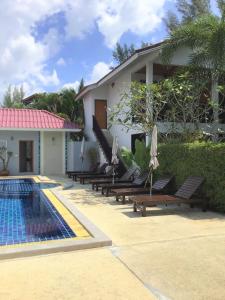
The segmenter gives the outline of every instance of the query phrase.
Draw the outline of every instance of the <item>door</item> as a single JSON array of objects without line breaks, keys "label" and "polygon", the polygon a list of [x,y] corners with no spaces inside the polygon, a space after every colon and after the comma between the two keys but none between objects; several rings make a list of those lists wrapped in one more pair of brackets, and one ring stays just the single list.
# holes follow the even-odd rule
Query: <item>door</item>
[{"label": "door", "polygon": [[145,144],[146,142],[146,137],[145,133],[140,133],[142,134],[135,134],[131,135],[131,149],[133,154],[135,154],[136,149],[135,148],[135,144],[136,140],[143,141]]},{"label": "door", "polygon": [[101,129],[107,129],[107,100],[95,100],[95,117]]},{"label": "door", "polygon": [[19,172],[23,173],[28,172],[33,172],[33,141],[19,141]]}]

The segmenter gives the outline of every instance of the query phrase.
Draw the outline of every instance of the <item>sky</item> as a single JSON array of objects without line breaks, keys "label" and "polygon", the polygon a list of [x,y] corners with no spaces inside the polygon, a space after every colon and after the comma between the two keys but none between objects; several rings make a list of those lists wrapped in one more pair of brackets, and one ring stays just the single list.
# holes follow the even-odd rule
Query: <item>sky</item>
[{"label": "sky", "polygon": [[[129,44],[133,43],[138,49],[142,41],[156,43],[167,37],[167,32],[163,22],[163,18],[168,10],[175,11],[175,0],[49,0],[1,0],[0,23],[0,103],[8,86],[23,86],[27,97],[36,92],[54,92],[66,87],[77,88],[81,78],[83,77],[86,85],[96,81],[105,75],[115,63],[112,57],[112,52],[117,42]],[[215,0],[213,0],[211,5],[215,10]]]}]

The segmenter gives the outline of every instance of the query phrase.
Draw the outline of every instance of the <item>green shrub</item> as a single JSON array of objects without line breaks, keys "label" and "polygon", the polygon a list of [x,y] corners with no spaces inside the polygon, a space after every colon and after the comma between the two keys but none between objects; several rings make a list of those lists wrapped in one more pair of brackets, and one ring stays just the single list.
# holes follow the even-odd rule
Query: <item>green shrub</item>
[{"label": "green shrub", "polygon": [[[197,176],[202,176],[205,178],[205,182],[203,186],[203,195],[209,200],[210,207],[219,211],[225,212],[225,143],[199,142],[192,143],[177,143],[158,144],[158,158],[160,166],[155,172],[154,179],[168,173],[173,174],[176,178],[176,184],[178,188],[189,175]],[[149,147],[146,148],[143,143],[137,141],[136,149],[136,153],[133,157],[131,152],[127,149],[123,152],[126,157],[126,161],[132,163],[132,159],[143,169],[148,168],[149,158]]]},{"label": "green shrub", "polygon": [[99,160],[98,156],[98,152],[96,148],[92,147],[88,149],[87,154],[90,160],[91,164],[91,165],[95,165],[98,161]]},{"label": "green shrub", "polygon": [[204,195],[209,199],[209,203],[212,208],[225,212],[225,143],[219,143],[217,144],[209,142],[193,142],[195,143],[183,144],[160,144],[158,148],[159,156],[158,156],[160,165],[157,171],[157,175],[161,175],[168,172],[174,174],[176,178],[177,187],[184,181],[184,179],[191,175],[202,176],[206,179],[203,188]]},{"label": "green shrub", "polygon": [[150,154],[149,152],[150,150],[148,146],[147,148],[144,141],[139,141],[138,138],[135,142],[135,153],[133,157],[133,158],[135,162],[140,168],[142,171],[146,171],[148,168],[150,158]]},{"label": "green shrub", "polygon": [[133,157],[132,152],[128,149],[126,147],[122,147],[120,150],[120,154],[122,159],[123,159],[123,161],[127,167],[130,167],[132,165]]},{"label": "green shrub", "polygon": [[128,167],[132,165],[132,162],[135,162],[140,168],[140,170],[144,171],[148,169],[149,161],[149,151],[150,151],[149,147],[147,147],[145,146],[145,142],[137,140],[135,142],[135,148],[136,150],[134,156],[130,150],[124,147],[121,148],[120,153],[123,160]]}]

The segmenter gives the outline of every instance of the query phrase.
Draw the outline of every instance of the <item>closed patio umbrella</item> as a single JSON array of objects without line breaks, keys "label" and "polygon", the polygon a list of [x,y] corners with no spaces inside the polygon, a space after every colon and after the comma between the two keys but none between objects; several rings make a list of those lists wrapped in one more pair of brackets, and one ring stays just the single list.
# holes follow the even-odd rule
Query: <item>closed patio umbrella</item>
[{"label": "closed patio umbrella", "polygon": [[85,145],[85,138],[83,137],[81,145],[80,156],[80,158],[82,162],[82,171],[83,169],[83,163],[84,159]]},{"label": "closed patio umbrella", "polygon": [[116,136],[115,135],[113,139],[112,152],[112,157],[111,162],[113,166],[113,181],[112,181],[114,185],[115,169],[115,164],[116,166],[119,162],[119,160],[117,156],[118,148],[118,141]]},{"label": "closed patio umbrella", "polygon": [[150,152],[150,159],[149,166],[151,174],[150,183],[150,197],[152,194],[152,184],[153,170],[158,169],[156,168],[160,165],[159,164],[157,157],[157,127],[158,126],[154,125],[152,133],[151,145]]}]

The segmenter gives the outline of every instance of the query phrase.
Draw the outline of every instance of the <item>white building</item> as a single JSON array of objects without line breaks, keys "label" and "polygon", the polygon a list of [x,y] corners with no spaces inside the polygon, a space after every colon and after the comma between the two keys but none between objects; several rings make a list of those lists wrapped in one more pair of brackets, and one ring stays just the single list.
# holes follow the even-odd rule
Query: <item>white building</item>
[{"label": "white building", "polygon": [[[150,83],[159,81],[172,75],[177,67],[187,65],[191,51],[187,49],[179,49],[172,57],[170,65],[168,66],[163,65],[160,56],[162,43],[158,43],[135,51],[135,53],[123,63],[117,67],[97,82],[86,87],[77,95],[76,100],[83,99],[85,116],[85,133],[91,141],[96,141],[96,135],[93,131],[93,125],[92,116],[94,115],[100,127],[103,131],[107,131],[108,127],[107,120],[107,109],[112,107],[121,100],[121,96],[129,88],[132,81],[136,81]],[[124,146],[130,149],[134,147],[135,138],[138,138],[141,133],[136,130],[129,130],[127,133],[127,129],[119,125],[113,125],[109,130],[111,135],[117,135],[120,147]]]},{"label": "white building", "polygon": [[[8,170],[10,175],[42,174],[43,175],[65,175],[67,164],[67,134],[71,132],[77,132],[81,130],[78,125],[72,123],[52,113],[42,110],[2,108],[0,110],[0,148],[5,147],[12,155],[9,162]],[[0,159],[0,172],[3,168],[2,162]]]}]

